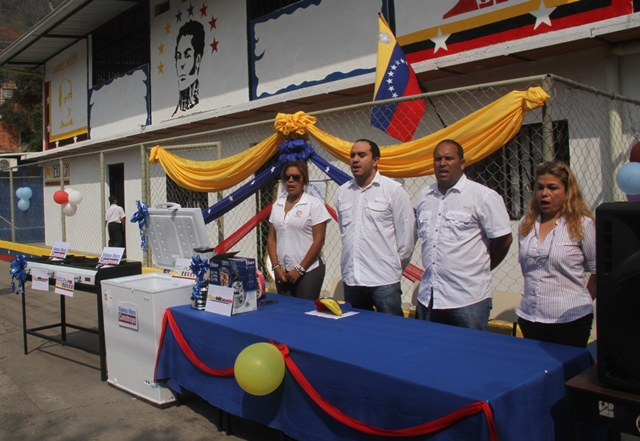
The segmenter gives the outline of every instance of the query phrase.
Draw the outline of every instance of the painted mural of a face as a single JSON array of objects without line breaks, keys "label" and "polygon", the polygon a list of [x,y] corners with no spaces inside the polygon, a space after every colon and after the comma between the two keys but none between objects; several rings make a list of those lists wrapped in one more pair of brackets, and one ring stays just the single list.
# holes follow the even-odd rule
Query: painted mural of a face
[{"label": "painted mural of a face", "polygon": [[72,110],[72,101],[73,97],[72,92],[72,86],[71,81],[65,78],[61,82],[59,87],[58,100],[58,107],[60,122],[60,128],[68,127],[73,125]]},{"label": "painted mural of a face", "polygon": [[175,110],[172,116],[179,111],[185,111],[190,109],[197,105],[199,101],[199,81],[198,77],[204,49],[204,39],[205,35],[203,25],[197,21],[190,20],[181,27],[177,36],[175,52],[175,62],[179,93],[179,101]]}]

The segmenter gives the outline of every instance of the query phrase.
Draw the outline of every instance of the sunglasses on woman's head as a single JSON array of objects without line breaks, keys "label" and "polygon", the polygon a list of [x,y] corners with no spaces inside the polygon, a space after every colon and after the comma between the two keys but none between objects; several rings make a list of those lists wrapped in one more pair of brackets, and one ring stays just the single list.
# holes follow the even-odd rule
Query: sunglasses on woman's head
[{"label": "sunglasses on woman's head", "polygon": [[284,175],[284,180],[285,182],[292,178],[296,182],[300,182],[301,176],[300,174],[288,174],[288,173]]}]

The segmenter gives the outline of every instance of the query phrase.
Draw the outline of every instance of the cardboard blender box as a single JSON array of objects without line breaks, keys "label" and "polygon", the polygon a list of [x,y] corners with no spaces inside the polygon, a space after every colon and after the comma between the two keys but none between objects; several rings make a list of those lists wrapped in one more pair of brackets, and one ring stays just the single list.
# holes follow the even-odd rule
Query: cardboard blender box
[{"label": "cardboard blender box", "polygon": [[[214,306],[209,303],[231,303],[231,315],[253,311],[257,310],[257,291],[256,268],[255,259],[251,258],[233,257],[221,258],[221,256],[214,256],[210,260],[210,283],[207,301],[207,310],[210,306]],[[218,290],[218,287],[227,289]]]}]

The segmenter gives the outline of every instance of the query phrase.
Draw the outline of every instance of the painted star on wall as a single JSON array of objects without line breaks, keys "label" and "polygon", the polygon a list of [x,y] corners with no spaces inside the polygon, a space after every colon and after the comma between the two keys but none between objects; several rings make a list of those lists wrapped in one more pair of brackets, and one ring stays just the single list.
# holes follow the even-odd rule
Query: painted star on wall
[{"label": "painted star on wall", "polygon": [[534,30],[538,28],[543,23],[549,26],[553,26],[551,24],[550,14],[556,9],[555,7],[547,8],[545,4],[544,0],[540,0],[540,5],[538,10],[532,12],[530,13],[536,17],[536,22],[534,26]]},{"label": "painted star on wall", "polygon": [[438,30],[438,34],[436,38],[431,39],[434,43],[435,44],[434,53],[437,53],[438,49],[448,50],[446,43],[446,40],[449,38],[450,34],[442,35],[441,29],[439,27]]}]

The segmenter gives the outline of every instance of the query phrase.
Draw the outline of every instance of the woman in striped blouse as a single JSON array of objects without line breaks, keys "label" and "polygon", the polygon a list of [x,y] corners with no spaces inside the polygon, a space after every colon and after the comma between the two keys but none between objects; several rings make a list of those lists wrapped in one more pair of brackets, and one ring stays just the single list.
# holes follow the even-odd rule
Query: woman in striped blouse
[{"label": "woman in striped blouse", "polygon": [[[523,298],[516,310],[519,325],[525,338],[581,347],[587,346],[593,320],[593,300],[596,296],[596,253],[594,216],[587,206],[575,177],[567,165],[560,162],[544,162],[537,167],[535,191],[531,198],[528,211],[519,224],[519,259],[525,282]],[[586,267],[591,275],[586,284],[584,274]]]}]

